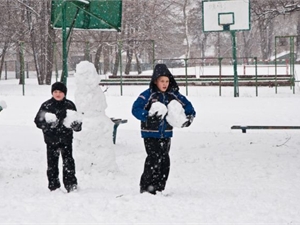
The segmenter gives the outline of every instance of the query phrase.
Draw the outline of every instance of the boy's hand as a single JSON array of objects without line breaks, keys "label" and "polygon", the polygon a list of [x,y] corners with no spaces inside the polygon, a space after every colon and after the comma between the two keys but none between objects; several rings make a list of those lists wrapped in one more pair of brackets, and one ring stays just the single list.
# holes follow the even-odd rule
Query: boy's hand
[{"label": "boy's hand", "polygon": [[182,124],[182,128],[185,127],[189,127],[193,121],[194,117],[195,116],[189,115],[185,118],[187,118],[187,121]]},{"label": "boy's hand", "polygon": [[158,121],[162,120],[162,115],[158,115],[158,112],[155,112],[154,114],[150,116],[149,114],[148,119],[148,120],[150,123],[156,121],[160,120]]},{"label": "boy's hand", "polygon": [[77,121],[73,121],[75,122],[72,122],[70,126],[73,130],[77,132],[77,131],[81,131],[82,127],[82,123]]},{"label": "boy's hand", "polygon": [[58,118],[56,121],[48,123],[50,124],[50,128],[56,128],[59,123],[59,122]]},{"label": "boy's hand", "polygon": [[149,111],[149,116],[154,116],[154,114],[157,114],[161,116],[162,117],[164,117],[167,113],[168,109],[167,108],[163,103],[159,102],[154,102],[154,104],[153,102]]},{"label": "boy's hand", "polygon": [[50,128],[54,128],[57,127],[58,123],[59,125],[59,121],[56,116],[56,115],[52,113],[46,112],[45,114],[45,118],[46,122],[50,125]]}]

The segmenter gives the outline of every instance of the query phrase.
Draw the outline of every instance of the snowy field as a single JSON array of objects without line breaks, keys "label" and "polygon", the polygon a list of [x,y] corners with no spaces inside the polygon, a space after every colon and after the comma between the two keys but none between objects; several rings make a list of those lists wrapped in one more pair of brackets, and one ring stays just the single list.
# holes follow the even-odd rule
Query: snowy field
[{"label": "snowy field", "polygon": [[[131,107],[133,102],[147,86],[123,86],[123,96],[120,96],[120,87],[109,87],[105,93],[107,103],[106,116],[127,119],[128,123],[120,125],[117,136],[117,143],[110,148],[114,152],[118,170],[111,172],[98,172],[78,169],[88,160],[74,148],[74,156],[76,164],[79,188],[78,192],[68,194],[63,187],[51,193],[47,188],[46,167],[46,150],[41,131],[35,127],[33,120],[42,102],[50,98],[50,86],[39,86],[35,78],[26,79],[25,96],[22,95],[22,86],[18,85],[18,79],[0,80],[0,100],[6,101],[7,107],[0,114],[0,224],[10,225],[29,224],[158,224],[218,224],[293,225],[300,224],[300,130],[249,130],[245,135],[239,130],[230,130],[231,125],[273,125],[300,126],[300,90],[298,86],[294,95],[289,87],[279,87],[277,95],[272,87],[259,88],[259,96],[255,98],[255,87],[240,87],[240,98],[233,98],[233,87],[222,88],[222,98],[217,87],[188,87],[188,98],[194,105],[197,115],[192,125],[184,129],[175,129],[170,151],[171,163],[170,176],[163,194],[152,195],[139,193],[139,181],[146,155],[140,133],[140,124],[131,114]],[[68,81],[68,98],[76,102],[74,91],[76,87],[74,76],[69,76]],[[185,95],[185,88],[181,86],[181,93]]]}]

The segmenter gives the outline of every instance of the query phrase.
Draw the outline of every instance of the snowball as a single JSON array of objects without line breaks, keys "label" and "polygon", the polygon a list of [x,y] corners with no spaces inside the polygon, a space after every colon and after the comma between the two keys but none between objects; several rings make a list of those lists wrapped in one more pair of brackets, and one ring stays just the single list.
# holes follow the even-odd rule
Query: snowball
[{"label": "snowball", "polygon": [[163,118],[165,116],[168,110],[166,106],[160,102],[154,102],[151,106],[150,110],[149,111],[149,116],[150,116],[154,115],[157,111],[157,115],[160,116],[160,114]]},{"label": "snowball", "polygon": [[47,123],[52,123],[56,121],[57,119],[56,115],[52,113],[47,113],[49,112],[45,113],[45,119]]},{"label": "snowball", "polygon": [[71,128],[71,124],[75,121],[80,122],[82,122],[82,119],[80,115],[77,111],[71,110],[66,110],[67,114],[66,118],[65,118],[63,123],[65,127]]},{"label": "snowball", "polygon": [[168,113],[166,117],[166,119],[170,125],[174,127],[181,128],[184,122],[188,121],[187,120],[184,110],[181,104],[176,100],[172,100],[168,105]]},{"label": "snowball", "polygon": [[0,102],[0,107],[3,109],[7,107],[6,102],[2,100]]}]

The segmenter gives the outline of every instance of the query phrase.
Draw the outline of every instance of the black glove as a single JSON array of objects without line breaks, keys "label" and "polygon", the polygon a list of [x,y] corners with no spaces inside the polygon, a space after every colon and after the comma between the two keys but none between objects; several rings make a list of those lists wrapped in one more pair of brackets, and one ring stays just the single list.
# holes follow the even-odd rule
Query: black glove
[{"label": "black glove", "polygon": [[193,121],[194,117],[195,116],[189,115],[185,118],[187,118],[187,121],[183,123],[181,127],[183,128],[184,127],[189,127]]},{"label": "black glove", "polygon": [[82,123],[77,121],[73,121],[75,122],[72,122],[70,126],[73,130],[77,132],[77,131],[81,131],[82,127]]},{"label": "black glove", "polygon": [[148,116],[148,120],[151,124],[152,123],[162,120],[162,115],[158,115],[158,112],[155,112],[152,116]]},{"label": "black glove", "polygon": [[52,122],[49,123],[51,129],[52,128],[56,128],[58,126],[59,122],[58,118],[56,121]]}]

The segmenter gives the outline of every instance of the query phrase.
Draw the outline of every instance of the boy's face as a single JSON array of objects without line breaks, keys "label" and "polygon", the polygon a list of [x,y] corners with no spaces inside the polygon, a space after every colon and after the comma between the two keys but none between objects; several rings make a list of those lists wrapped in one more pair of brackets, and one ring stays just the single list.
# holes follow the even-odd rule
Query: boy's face
[{"label": "boy's face", "polygon": [[52,94],[53,98],[58,101],[59,101],[63,100],[65,96],[64,92],[58,90],[54,90]]},{"label": "boy's face", "polygon": [[155,82],[156,85],[161,92],[165,92],[168,88],[169,84],[169,78],[165,76],[160,76]]}]

